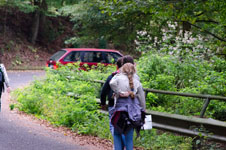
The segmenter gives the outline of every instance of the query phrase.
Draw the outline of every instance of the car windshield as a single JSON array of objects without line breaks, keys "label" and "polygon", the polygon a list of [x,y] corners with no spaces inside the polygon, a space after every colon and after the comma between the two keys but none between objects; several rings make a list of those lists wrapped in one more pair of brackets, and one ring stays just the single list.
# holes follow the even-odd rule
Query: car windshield
[{"label": "car windshield", "polygon": [[57,52],[52,56],[50,58],[51,60],[58,61],[58,59],[66,53],[66,51],[65,50],[61,50]]}]

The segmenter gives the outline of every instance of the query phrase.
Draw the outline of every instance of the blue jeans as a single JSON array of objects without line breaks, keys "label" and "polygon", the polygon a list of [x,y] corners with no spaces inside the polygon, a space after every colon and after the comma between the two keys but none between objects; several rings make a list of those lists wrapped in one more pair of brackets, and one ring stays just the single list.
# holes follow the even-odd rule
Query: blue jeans
[{"label": "blue jeans", "polygon": [[114,108],[112,107],[108,107],[109,117],[109,121],[110,131],[113,136],[114,132],[114,128],[111,122],[112,113],[111,115],[110,111]]},{"label": "blue jeans", "polygon": [[[110,131],[114,139],[114,127],[111,122],[111,118],[113,114],[110,113],[113,108],[114,110],[114,107],[108,107],[109,117],[109,121]],[[121,135],[122,141],[122,147],[126,146],[125,145],[125,136],[123,135]],[[115,148],[114,150],[116,150]]]},{"label": "blue jeans", "polygon": [[114,130],[114,150],[123,150],[124,148],[123,136],[125,139],[125,144],[126,150],[133,150],[133,135],[134,129],[132,128],[127,132],[128,133],[124,135],[119,133],[117,130]]}]

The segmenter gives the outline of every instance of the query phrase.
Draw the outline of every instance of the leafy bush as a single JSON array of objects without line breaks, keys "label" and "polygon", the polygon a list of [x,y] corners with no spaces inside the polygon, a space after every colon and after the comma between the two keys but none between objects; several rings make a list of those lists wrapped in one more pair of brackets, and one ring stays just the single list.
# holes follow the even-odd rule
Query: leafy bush
[{"label": "leafy bush", "polygon": [[[193,56],[181,58],[173,55],[165,54],[157,52],[149,52],[144,55],[139,59],[137,67],[138,72],[144,87],[149,88],[170,91],[175,91],[184,93],[188,93],[213,95],[226,96],[226,73],[224,69],[225,60],[216,57],[212,57],[208,60],[198,58],[200,57]],[[203,105],[204,101],[199,99],[184,97],[164,95],[162,94],[147,94],[147,108],[154,110],[180,114],[185,115],[199,115]],[[207,110],[206,116],[211,117],[217,119],[222,120],[226,108],[225,102],[223,102],[212,100]],[[211,104],[214,103],[214,106]]]},{"label": "leafy bush", "polygon": [[151,130],[147,130],[141,131],[141,135],[139,139],[135,140],[134,140],[136,145],[141,146],[148,150],[149,150],[151,146],[151,149],[156,150],[162,149],[167,150],[177,149],[190,150],[192,149],[191,144],[192,138],[182,138],[181,136],[177,136],[173,134],[167,133],[159,133],[157,130],[153,129]]},{"label": "leafy bush", "polygon": [[[55,125],[64,125],[79,133],[95,135],[105,138],[112,139],[109,129],[109,121],[108,117],[100,113],[95,99],[99,96],[101,88],[100,84],[88,80],[106,80],[108,75],[117,69],[113,66],[105,67],[101,64],[91,70],[87,65],[87,71],[79,70],[79,63],[75,64],[69,64],[65,66],[61,66],[56,70],[47,69],[46,79],[41,81],[34,81],[30,86],[15,92],[18,102],[16,105],[21,111],[34,114],[40,117],[47,119]],[[150,52],[141,57],[137,64],[137,69],[142,83],[145,88],[152,88],[161,90],[174,91],[185,93],[208,94],[225,96],[226,92],[226,80],[225,72],[222,68],[225,61],[215,57],[208,60],[186,57],[182,60],[178,57],[172,55],[155,52]],[[146,98],[147,108],[152,110],[187,115],[199,116],[204,101],[199,99],[185,97],[148,93]],[[150,147],[153,149],[190,149],[192,139],[182,137],[167,133],[158,133],[154,128],[151,132],[151,136],[144,131],[141,132],[142,135],[140,139],[136,140],[136,145],[149,149]],[[221,120],[225,120],[225,111],[226,107],[225,102],[220,102],[212,99],[206,112],[206,116]]]},{"label": "leafy bush", "polygon": [[[57,125],[62,125],[70,127],[80,133],[85,133],[96,134],[96,129],[93,125],[99,120],[103,119],[103,115],[98,112],[98,105],[96,102],[96,90],[98,86],[89,82],[82,81],[78,80],[73,80],[66,78],[72,73],[69,69],[65,74],[60,70],[47,71],[47,76],[46,80],[33,82],[30,86],[16,92],[15,93],[17,97],[18,102],[17,107],[22,111],[38,115],[43,116],[49,120],[53,123]],[[67,95],[69,92],[74,93],[74,96]],[[67,68],[62,68],[63,70]]]}]

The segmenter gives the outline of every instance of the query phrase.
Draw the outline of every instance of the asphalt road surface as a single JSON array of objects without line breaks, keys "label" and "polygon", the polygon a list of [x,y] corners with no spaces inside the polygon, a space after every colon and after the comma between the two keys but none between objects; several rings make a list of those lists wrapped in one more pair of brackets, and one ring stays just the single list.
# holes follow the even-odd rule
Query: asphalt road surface
[{"label": "asphalt road surface", "polygon": [[19,88],[29,84],[32,81],[36,79],[39,79],[44,78],[45,74],[45,72],[43,71],[8,71],[8,75],[10,80],[10,85],[12,88],[13,89]]},{"label": "asphalt road surface", "polygon": [[[37,121],[31,120],[32,119],[23,115],[19,115],[17,111],[9,111],[9,101],[10,97],[8,93],[4,93],[2,96],[2,111],[0,114],[0,150],[93,150],[98,148],[86,145],[82,146],[76,142],[73,138],[68,136],[61,132],[52,129],[44,125]],[[44,77],[45,72],[41,71],[24,71],[26,72],[9,71],[8,74],[10,79],[10,83],[12,90],[29,84],[32,80],[36,79],[40,79]]]}]

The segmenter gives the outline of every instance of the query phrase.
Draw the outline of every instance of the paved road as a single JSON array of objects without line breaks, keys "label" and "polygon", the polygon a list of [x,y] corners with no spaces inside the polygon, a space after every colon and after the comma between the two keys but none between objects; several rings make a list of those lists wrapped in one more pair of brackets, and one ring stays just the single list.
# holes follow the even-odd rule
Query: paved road
[{"label": "paved road", "polygon": [[25,85],[27,85],[32,81],[35,79],[39,79],[44,78],[45,74],[45,72],[43,71],[8,71],[8,75],[10,79],[10,85],[12,88],[13,89],[21,87]]},{"label": "paved road", "polygon": [[[2,99],[2,111],[0,114],[0,150],[84,150],[91,149],[89,150],[97,149],[89,146],[82,146],[76,143],[71,137],[67,136],[63,133],[49,128],[37,121],[31,119],[31,118],[24,115],[20,115],[15,111],[9,111],[9,98],[10,96],[6,93],[4,93]],[[36,78],[42,78],[46,74],[42,71],[28,72],[20,72],[10,71],[8,72],[11,83],[12,90],[13,89],[26,85],[30,82]]]}]

